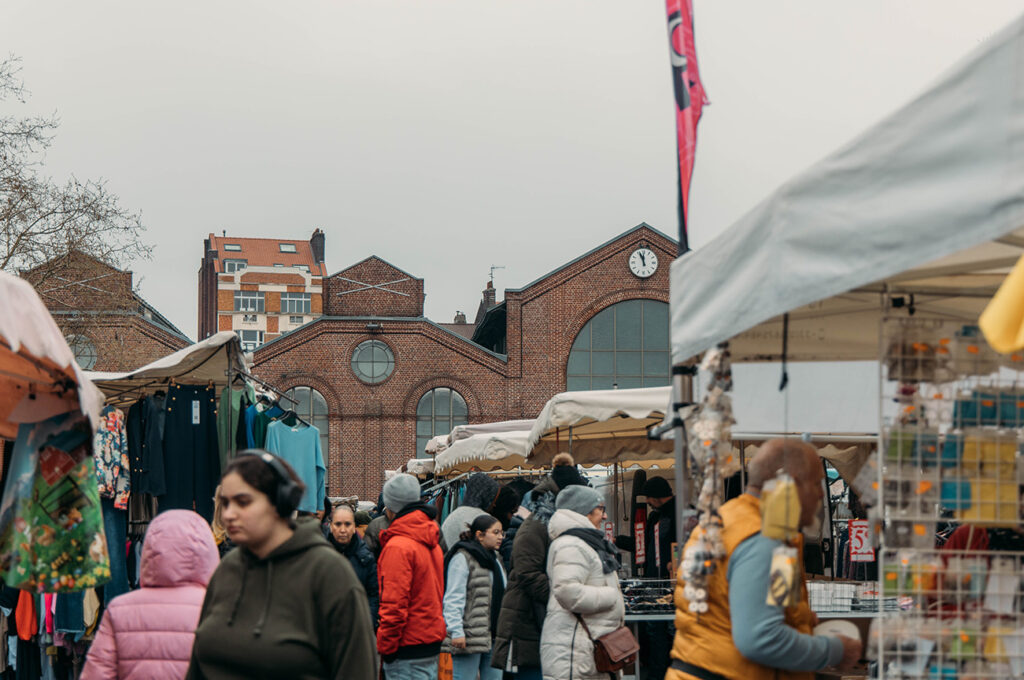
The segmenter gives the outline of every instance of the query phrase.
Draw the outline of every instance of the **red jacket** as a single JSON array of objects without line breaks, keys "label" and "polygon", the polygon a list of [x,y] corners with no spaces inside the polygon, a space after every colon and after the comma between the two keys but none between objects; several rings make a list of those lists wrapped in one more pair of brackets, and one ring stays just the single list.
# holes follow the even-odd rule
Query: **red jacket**
[{"label": "red jacket", "polygon": [[433,508],[418,504],[395,518],[387,529],[380,533],[382,549],[378,561],[377,569],[379,588],[379,627],[377,633],[377,647],[382,657],[397,656],[424,657],[436,654],[446,634],[442,603],[444,590],[443,557],[439,544],[439,528],[432,518]]}]

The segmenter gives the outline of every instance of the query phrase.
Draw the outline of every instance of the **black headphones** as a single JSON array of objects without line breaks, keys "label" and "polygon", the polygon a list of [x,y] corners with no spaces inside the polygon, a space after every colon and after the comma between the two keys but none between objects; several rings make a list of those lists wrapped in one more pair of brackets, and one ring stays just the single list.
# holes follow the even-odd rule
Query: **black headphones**
[{"label": "black headphones", "polygon": [[239,453],[239,455],[250,455],[258,457],[270,468],[276,479],[277,483],[274,495],[271,499],[279,515],[284,518],[289,518],[296,509],[302,497],[303,492],[299,485],[294,481],[288,471],[277,457],[265,451],[258,449],[247,449]]}]

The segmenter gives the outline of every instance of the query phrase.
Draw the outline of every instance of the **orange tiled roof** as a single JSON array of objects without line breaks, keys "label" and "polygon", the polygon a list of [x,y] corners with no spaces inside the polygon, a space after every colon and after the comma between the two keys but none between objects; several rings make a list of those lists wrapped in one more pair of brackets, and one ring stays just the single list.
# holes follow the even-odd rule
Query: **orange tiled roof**
[{"label": "orange tiled roof", "polygon": [[[309,240],[277,238],[246,238],[217,236],[211,233],[209,237],[212,249],[217,250],[220,262],[218,272],[224,272],[224,259],[245,259],[249,267],[259,266],[271,267],[277,264],[288,266],[303,264],[308,265],[313,276],[327,276],[326,264],[315,262]],[[282,253],[279,246],[282,243],[295,245],[296,253]],[[224,250],[224,244],[238,244],[242,250]]]}]

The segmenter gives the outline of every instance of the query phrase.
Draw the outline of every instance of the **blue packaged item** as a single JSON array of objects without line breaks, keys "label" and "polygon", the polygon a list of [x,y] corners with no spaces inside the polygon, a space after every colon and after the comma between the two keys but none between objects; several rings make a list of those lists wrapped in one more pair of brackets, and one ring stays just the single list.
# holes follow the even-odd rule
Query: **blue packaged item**
[{"label": "blue packaged item", "polygon": [[1000,408],[999,404],[1000,394],[994,391],[988,391],[974,390],[969,397],[960,397],[955,401],[953,419],[956,428],[973,427],[983,425],[998,425],[1000,420]]},{"label": "blue packaged item", "polygon": [[972,506],[972,494],[970,481],[961,479],[959,480],[946,480],[941,482],[940,489],[940,502],[943,508],[953,510],[966,510]]},{"label": "blue packaged item", "polygon": [[1024,426],[1024,395],[1020,394],[1015,391],[1006,391],[999,393],[998,406],[1000,426],[1008,428],[1016,428]]},{"label": "blue packaged item", "polygon": [[962,457],[964,441],[964,435],[960,433],[951,433],[946,435],[941,450],[940,465],[945,468],[954,467],[959,465]]}]

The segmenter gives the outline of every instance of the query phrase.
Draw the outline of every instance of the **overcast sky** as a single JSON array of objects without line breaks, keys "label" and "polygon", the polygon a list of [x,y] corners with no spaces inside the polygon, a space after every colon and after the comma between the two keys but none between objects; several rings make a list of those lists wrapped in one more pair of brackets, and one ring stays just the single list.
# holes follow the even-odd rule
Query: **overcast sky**
[{"label": "overcast sky", "polygon": [[[4,0],[0,5],[0,48],[21,57],[31,101],[17,112],[57,112],[63,122],[46,162],[54,177],[105,178],[127,207],[142,211],[154,257],[135,266],[144,297],[194,339],[196,332],[196,275],[207,233],[305,238],[317,227],[324,228],[331,273],[373,254],[425,279],[427,316],[449,322],[457,309],[473,314],[493,263],[497,288],[518,287],[643,221],[675,236],[675,143],[664,7],[662,0],[346,0],[174,2]],[[963,55],[1024,11],[1023,0],[840,0],[694,0],[698,61],[710,102],[700,124],[690,217],[692,246],[704,244],[788,178],[917,94]]]}]

